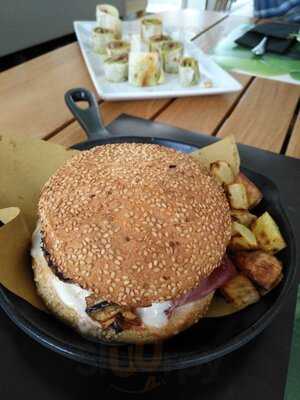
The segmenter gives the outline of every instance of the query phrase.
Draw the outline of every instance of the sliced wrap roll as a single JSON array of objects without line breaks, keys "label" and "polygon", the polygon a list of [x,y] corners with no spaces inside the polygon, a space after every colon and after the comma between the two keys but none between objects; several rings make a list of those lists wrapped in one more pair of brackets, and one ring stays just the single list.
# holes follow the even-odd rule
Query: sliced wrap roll
[{"label": "sliced wrap roll", "polygon": [[170,36],[163,34],[159,35],[155,35],[150,37],[149,41],[149,45],[150,51],[156,51],[160,52],[163,44],[164,43],[172,40]]},{"label": "sliced wrap roll", "polygon": [[183,55],[184,48],[182,43],[178,41],[167,41],[162,44],[161,49],[161,55],[163,63],[164,71],[168,73],[178,73],[179,65],[181,59]]},{"label": "sliced wrap roll", "polygon": [[113,41],[108,43],[106,47],[106,50],[107,54],[109,57],[123,54],[128,54],[130,50],[130,45],[128,42],[120,40],[115,40]]},{"label": "sliced wrap roll", "polygon": [[159,54],[156,52],[131,52],[129,55],[129,83],[136,86],[154,86],[163,83],[164,79],[164,75],[161,60]]},{"label": "sliced wrap roll", "polygon": [[117,55],[114,55],[110,57],[107,58],[104,62],[104,70],[106,79],[111,82],[119,82],[126,81],[128,78],[128,54],[121,54]]},{"label": "sliced wrap roll", "polygon": [[146,42],[148,42],[151,37],[155,35],[162,35],[163,31],[163,26],[162,22],[159,18],[151,17],[146,17],[141,20],[141,35],[142,39]]},{"label": "sliced wrap roll", "polygon": [[130,48],[132,52],[148,52],[149,50],[149,44],[142,41],[140,34],[132,34],[130,40]]},{"label": "sliced wrap roll", "polygon": [[107,44],[115,39],[115,35],[114,31],[107,29],[99,27],[97,27],[93,29],[92,35],[92,39],[93,47],[94,51],[100,54],[105,54],[106,52],[106,48]]},{"label": "sliced wrap roll", "polygon": [[198,61],[195,58],[191,57],[185,57],[181,59],[179,66],[179,80],[181,85],[186,87],[188,86],[192,86],[198,84],[200,79],[200,74]]},{"label": "sliced wrap roll", "polygon": [[100,4],[102,5],[97,5],[96,10],[96,15],[97,25],[102,28],[107,29],[109,29],[115,32],[115,38],[119,40],[122,36],[122,24],[119,18],[119,13],[118,9],[110,5],[106,4]]}]

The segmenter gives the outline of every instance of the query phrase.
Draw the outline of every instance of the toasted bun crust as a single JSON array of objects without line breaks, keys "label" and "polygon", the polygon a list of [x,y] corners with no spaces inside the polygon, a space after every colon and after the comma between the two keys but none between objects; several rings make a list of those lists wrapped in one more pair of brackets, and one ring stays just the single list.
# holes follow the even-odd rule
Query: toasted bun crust
[{"label": "toasted bun crust", "polygon": [[143,328],[138,327],[116,334],[110,331],[108,332],[103,331],[98,327],[91,327],[83,332],[80,322],[80,317],[75,310],[65,305],[58,296],[52,284],[53,271],[43,263],[37,257],[32,263],[36,285],[40,295],[51,312],[64,322],[71,326],[80,333],[88,337],[96,339],[130,343],[148,343],[162,340],[175,335],[196,323],[199,319],[205,315],[207,311],[213,296],[213,292],[202,299],[179,308],[173,313],[167,325],[159,329],[147,327]]},{"label": "toasted bun crust", "polygon": [[52,262],[63,275],[107,301],[126,306],[145,306],[180,296],[195,287],[201,279],[209,275],[221,262],[231,235],[230,209],[224,191],[191,156],[161,146],[148,144],[125,143],[101,146],[78,154],[61,167],[48,181],[43,188],[38,206],[44,242]]}]

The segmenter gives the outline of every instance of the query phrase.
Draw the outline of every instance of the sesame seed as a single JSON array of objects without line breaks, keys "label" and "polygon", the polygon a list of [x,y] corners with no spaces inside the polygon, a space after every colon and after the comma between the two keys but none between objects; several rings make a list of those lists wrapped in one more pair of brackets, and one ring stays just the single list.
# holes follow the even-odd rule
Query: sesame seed
[{"label": "sesame seed", "polygon": [[[117,304],[132,305],[138,303],[148,305],[152,302],[167,300],[193,288],[198,281],[209,274],[221,260],[230,237],[230,219],[228,202],[223,191],[192,157],[158,145],[135,143],[102,145],[77,154],[69,160],[50,178],[43,188],[38,208],[45,244],[58,270],[80,285]],[[153,285],[146,290],[142,286],[146,282]],[[174,248],[168,244],[179,243]],[[177,165],[170,169],[168,165]],[[168,280],[163,279],[166,273]],[[126,242],[125,237],[131,238]]]}]

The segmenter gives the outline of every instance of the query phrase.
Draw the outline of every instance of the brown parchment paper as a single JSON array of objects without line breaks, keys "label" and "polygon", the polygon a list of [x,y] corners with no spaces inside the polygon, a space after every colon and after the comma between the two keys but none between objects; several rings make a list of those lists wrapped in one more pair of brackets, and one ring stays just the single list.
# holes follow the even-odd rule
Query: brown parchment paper
[{"label": "brown parchment paper", "polygon": [[35,139],[0,136],[0,219],[5,225],[0,228],[0,280],[1,284],[39,309],[46,310],[45,306],[36,292],[31,266],[30,252],[31,236],[35,226],[37,217],[37,202],[41,188],[50,175],[66,160],[76,153],[72,150],[67,150],[61,146]]},{"label": "brown parchment paper", "polygon": [[33,231],[36,220],[36,210],[39,193],[42,186],[46,181],[64,161],[71,157],[76,152],[73,150],[67,150],[62,146],[36,139],[7,137],[3,135],[0,138],[0,208],[13,206],[21,209],[30,232]]},{"label": "brown parchment paper", "polygon": [[[50,176],[68,159],[78,151],[66,149],[62,146],[36,139],[0,136],[0,220],[6,224],[0,228],[0,282],[8,289],[41,310],[47,310],[36,291],[32,273],[30,254],[31,236],[35,227],[37,218],[37,204],[41,188]],[[215,296],[207,316],[213,317],[231,314],[237,310],[223,299]]]},{"label": "brown parchment paper", "polygon": [[33,279],[33,274],[30,265],[30,255],[28,250],[30,247],[30,233],[21,212],[19,208],[15,207],[0,209],[0,219],[5,225],[0,228],[0,280],[1,284],[16,294],[29,302],[41,310],[46,310],[45,306],[36,291]]}]

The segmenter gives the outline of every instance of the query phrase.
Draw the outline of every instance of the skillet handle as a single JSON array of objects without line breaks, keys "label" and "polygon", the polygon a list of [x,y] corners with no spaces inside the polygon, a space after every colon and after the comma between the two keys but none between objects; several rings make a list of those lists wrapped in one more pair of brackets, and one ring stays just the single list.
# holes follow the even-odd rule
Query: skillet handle
[{"label": "skillet handle", "polygon": [[[111,136],[107,129],[106,129],[104,125],[101,117],[99,111],[98,105],[95,97],[93,93],[88,90],[84,88],[75,88],[70,90],[65,93],[65,101],[68,107],[74,116],[86,133],[89,139],[93,140],[98,139],[107,138]],[[80,101],[88,102],[88,108],[83,109],[83,108],[78,107],[76,103]]]}]

